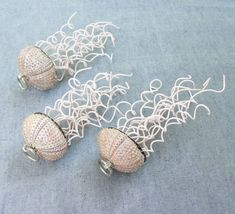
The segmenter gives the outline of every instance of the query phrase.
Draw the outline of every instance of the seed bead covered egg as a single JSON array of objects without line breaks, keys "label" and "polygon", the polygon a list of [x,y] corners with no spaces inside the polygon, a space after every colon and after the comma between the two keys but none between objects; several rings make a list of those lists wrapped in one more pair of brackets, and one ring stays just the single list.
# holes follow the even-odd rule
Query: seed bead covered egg
[{"label": "seed bead covered egg", "polygon": [[127,173],[131,173],[137,171],[144,163],[146,156],[138,146],[129,136],[117,129],[111,128],[106,128],[102,129],[98,135],[98,140],[100,152],[100,167],[103,172],[107,175],[112,175],[112,168],[118,171]]},{"label": "seed bead covered egg", "polygon": [[53,62],[48,55],[39,48],[35,46],[28,46],[20,51],[18,59],[19,72],[18,79],[20,86],[24,89],[25,89],[29,86],[31,86],[37,89],[42,90],[46,90],[51,88],[55,86],[58,81],[57,75],[56,74],[56,70],[55,66]]},{"label": "seed bead covered egg", "polygon": [[31,159],[35,161],[40,158],[52,161],[60,159],[64,155],[67,150],[68,146],[66,138],[62,130],[59,126],[55,121],[45,114],[39,113],[34,113],[26,118],[23,123],[23,134],[25,142],[25,145],[23,146],[23,150],[27,156]]}]

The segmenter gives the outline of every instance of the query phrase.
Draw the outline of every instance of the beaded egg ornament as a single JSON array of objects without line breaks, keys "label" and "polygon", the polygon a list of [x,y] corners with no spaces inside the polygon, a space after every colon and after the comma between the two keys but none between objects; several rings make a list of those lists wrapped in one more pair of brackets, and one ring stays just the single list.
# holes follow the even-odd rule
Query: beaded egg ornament
[{"label": "beaded egg ornament", "polygon": [[[112,104],[112,99],[119,94],[125,95],[129,89],[129,86],[127,82],[120,84],[115,83],[118,78],[130,76],[126,74],[100,73],[95,76],[93,80],[90,80],[83,84],[78,79],[78,75],[82,70],[79,70],[68,82],[70,89],[62,97],[56,101],[54,107],[47,106],[44,113],[35,113],[27,117],[23,122],[23,134],[25,143],[23,147],[23,151],[31,160],[35,161],[40,158],[51,161],[60,159],[64,155],[74,138],[80,139],[84,137],[84,133],[85,127],[90,126],[101,127],[101,122],[111,122],[113,119],[117,111],[119,111],[118,106]],[[87,70],[91,68],[84,68],[83,70]]]},{"label": "beaded egg ornament", "polygon": [[221,90],[217,90],[208,88],[210,78],[205,81],[201,87],[197,87],[193,80],[189,76],[185,78],[177,78],[169,96],[159,92],[159,90],[162,86],[162,82],[157,79],[151,81],[149,90],[141,92],[140,99],[132,104],[128,102],[120,102],[128,105],[127,111],[118,119],[117,128],[107,128],[103,129],[99,132],[97,140],[98,140],[100,152],[100,158],[99,162],[100,168],[107,176],[111,176],[113,169],[114,169],[120,172],[129,173],[135,172],[144,164],[145,160],[149,157],[151,152],[154,152],[153,145],[158,142],[164,142],[164,133],[168,130],[168,126],[175,124],[180,124],[185,123],[188,118],[195,120],[198,108],[204,108],[210,115],[210,109],[205,105],[200,103],[195,99],[201,94],[207,92],[222,93],[225,88],[225,76],[223,76],[223,86]]},{"label": "beaded egg ornament", "polygon": [[53,87],[64,78],[65,75],[72,76],[80,69],[87,67],[93,60],[100,56],[106,56],[110,60],[112,60],[112,54],[110,55],[105,52],[105,49],[108,42],[111,42],[115,47],[113,34],[107,30],[108,26],[118,28],[110,22],[98,22],[89,24],[83,29],[76,29],[71,20],[76,13],[74,13],[69,19],[58,31],[51,35],[45,40],[40,40],[34,45],[28,46],[22,49],[19,54],[18,59],[19,74],[17,79],[22,89],[26,89],[30,86],[40,90],[46,90]]}]

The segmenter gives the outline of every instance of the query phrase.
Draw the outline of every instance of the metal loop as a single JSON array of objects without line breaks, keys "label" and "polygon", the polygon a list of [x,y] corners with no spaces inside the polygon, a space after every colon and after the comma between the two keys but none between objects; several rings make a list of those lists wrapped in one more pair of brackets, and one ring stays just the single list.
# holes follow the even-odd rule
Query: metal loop
[{"label": "metal loop", "polygon": [[18,82],[20,87],[22,88],[20,89],[26,90],[28,87],[26,80],[26,76],[24,75],[19,74],[17,77]]},{"label": "metal loop", "polygon": [[106,176],[111,176],[113,171],[112,168],[112,163],[110,161],[102,159],[101,158],[98,162],[101,170]]},{"label": "metal loop", "polygon": [[39,158],[38,154],[37,154],[35,149],[31,147],[26,144],[25,144],[22,149],[25,155],[31,160],[35,162],[39,160]]}]

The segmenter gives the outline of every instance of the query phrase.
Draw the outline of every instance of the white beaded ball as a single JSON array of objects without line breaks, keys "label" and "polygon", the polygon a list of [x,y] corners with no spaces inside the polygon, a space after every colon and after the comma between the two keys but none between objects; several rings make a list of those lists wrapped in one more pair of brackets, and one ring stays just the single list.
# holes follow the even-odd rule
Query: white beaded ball
[{"label": "white beaded ball", "polygon": [[25,144],[23,150],[29,158],[35,160],[39,157],[43,159],[52,161],[60,159],[65,153],[67,151],[68,145],[66,138],[62,130],[59,126],[55,121],[45,114],[39,113],[34,113],[26,118],[23,123],[23,133]]},{"label": "white beaded ball", "polygon": [[52,60],[48,57],[48,55],[39,48],[34,46],[28,46],[20,51],[20,53],[18,59],[19,72],[18,79],[19,82],[21,87],[25,89],[29,86],[31,86],[37,89],[41,90],[45,90],[49,89],[53,87],[57,84],[58,80],[56,73],[56,69],[54,64]]}]

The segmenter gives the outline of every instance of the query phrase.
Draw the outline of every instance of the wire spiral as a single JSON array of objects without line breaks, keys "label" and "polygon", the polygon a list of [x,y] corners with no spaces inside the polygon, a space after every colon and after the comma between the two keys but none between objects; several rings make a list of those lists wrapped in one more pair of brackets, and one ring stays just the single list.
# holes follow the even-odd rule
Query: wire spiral
[{"label": "wire spiral", "polygon": [[77,138],[83,138],[84,134],[84,130],[87,125],[101,127],[101,121],[108,122],[112,121],[117,112],[119,112],[118,106],[111,104],[112,99],[118,94],[126,94],[129,89],[129,86],[127,82],[120,84],[118,84],[113,81],[123,77],[131,76],[127,74],[113,74],[112,72],[108,73],[99,73],[95,76],[93,80],[90,80],[83,84],[78,80],[78,73],[83,70],[92,69],[90,68],[85,68],[78,71],[73,77],[69,79],[68,83],[70,88],[61,98],[56,101],[54,107],[47,106],[45,109],[45,113],[54,119],[61,127],[67,138],[69,144],[71,144],[72,139]]},{"label": "wire spiral", "polygon": [[65,74],[70,74],[68,75],[73,76],[79,69],[87,67],[93,60],[100,56],[106,56],[112,62],[112,54],[110,55],[105,52],[105,47],[108,42],[111,41],[112,45],[115,46],[113,34],[107,30],[107,27],[112,27],[119,28],[110,22],[100,22],[92,23],[88,25],[83,29],[75,29],[75,26],[71,22],[72,18],[77,14],[75,12],[68,20],[58,31],[51,35],[45,40],[38,41],[35,45],[44,51],[51,58],[55,65],[58,73],[61,72],[61,76],[57,79],[62,80]]},{"label": "wire spiral", "polygon": [[150,84],[150,90],[141,92],[140,99],[132,104],[125,102],[124,103],[129,105],[129,109],[125,113],[117,122],[117,128],[124,132],[139,144],[139,145],[149,158],[151,152],[154,152],[153,145],[157,142],[164,142],[164,134],[170,125],[185,123],[188,118],[195,120],[198,108],[203,108],[210,114],[209,108],[204,104],[199,103],[196,99],[200,94],[207,92],[222,93],[225,88],[225,76],[223,76],[223,87],[219,90],[208,88],[210,78],[205,81],[201,87],[197,87],[193,80],[189,76],[184,78],[179,78],[176,80],[169,96],[161,93],[159,91],[162,86],[162,82],[158,79],[154,79]]}]

